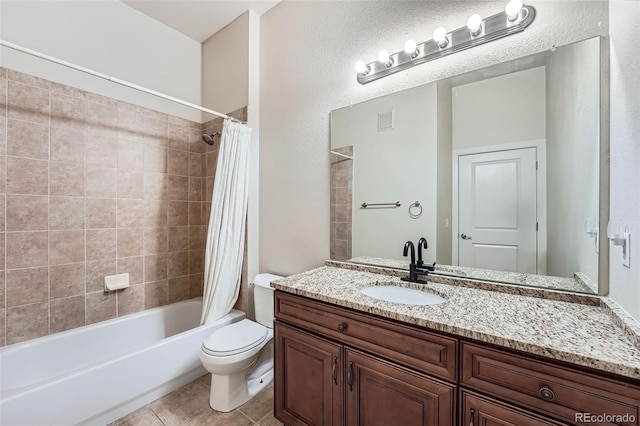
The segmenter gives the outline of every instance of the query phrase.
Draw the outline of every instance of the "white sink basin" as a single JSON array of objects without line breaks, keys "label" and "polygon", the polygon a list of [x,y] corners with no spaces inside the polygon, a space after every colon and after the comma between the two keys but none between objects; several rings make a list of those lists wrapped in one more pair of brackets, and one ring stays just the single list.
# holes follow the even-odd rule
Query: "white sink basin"
[{"label": "white sink basin", "polygon": [[395,286],[372,286],[361,290],[362,293],[370,297],[381,300],[397,303],[411,305],[434,305],[443,303],[447,300],[435,294],[413,289]]}]

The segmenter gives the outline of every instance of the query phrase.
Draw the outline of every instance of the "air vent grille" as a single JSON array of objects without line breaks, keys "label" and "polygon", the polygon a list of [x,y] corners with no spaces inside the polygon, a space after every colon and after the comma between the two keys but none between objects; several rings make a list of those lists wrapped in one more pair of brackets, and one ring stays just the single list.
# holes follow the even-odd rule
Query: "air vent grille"
[{"label": "air vent grille", "polygon": [[377,129],[379,132],[390,130],[394,128],[394,110],[382,113],[378,113],[378,125]]}]

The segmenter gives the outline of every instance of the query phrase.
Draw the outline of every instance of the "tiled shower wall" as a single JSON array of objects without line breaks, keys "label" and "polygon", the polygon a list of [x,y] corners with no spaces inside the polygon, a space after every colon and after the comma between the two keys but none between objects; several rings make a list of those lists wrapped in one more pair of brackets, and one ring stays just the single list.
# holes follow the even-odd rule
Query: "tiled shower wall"
[{"label": "tiled shower wall", "polygon": [[[0,68],[0,345],[6,345],[202,295],[204,245],[217,148],[206,150],[201,138],[203,125],[13,71]],[[126,272],[130,274],[131,287],[117,292],[103,293],[103,276]]]},{"label": "tiled shower wall", "polygon": [[352,258],[352,197],[353,175],[353,146],[349,146],[333,150],[348,157],[345,157],[331,153],[331,183],[330,188],[331,194],[330,217],[330,258],[336,260],[346,260]]}]

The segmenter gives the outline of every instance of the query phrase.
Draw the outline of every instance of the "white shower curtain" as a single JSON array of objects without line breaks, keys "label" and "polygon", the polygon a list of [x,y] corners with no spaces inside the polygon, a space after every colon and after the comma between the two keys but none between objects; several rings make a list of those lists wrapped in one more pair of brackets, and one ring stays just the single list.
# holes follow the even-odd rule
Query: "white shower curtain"
[{"label": "white shower curtain", "polygon": [[243,262],[248,191],[249,157],[251,130],[248,126],[225,119],[221,136],[208,230],[205,257],[203,310],[201,320],[201,325],[220,318],[231,310],[239,295],[241,272]]}]

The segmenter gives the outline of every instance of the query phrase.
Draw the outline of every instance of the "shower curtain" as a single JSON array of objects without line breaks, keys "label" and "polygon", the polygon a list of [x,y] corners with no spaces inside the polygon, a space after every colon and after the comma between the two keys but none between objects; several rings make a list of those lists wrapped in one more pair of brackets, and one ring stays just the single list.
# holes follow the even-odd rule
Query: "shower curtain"
[{"label": "shower curtain", "polygon": [[248,193],[249,155],[251,130],[248,126],[225,119],[221,137],[206,244],[205,259],[203,310],[201,320],[201,325],[220,318],[231,310],[239,295],[241,271],[243,261]]}]

